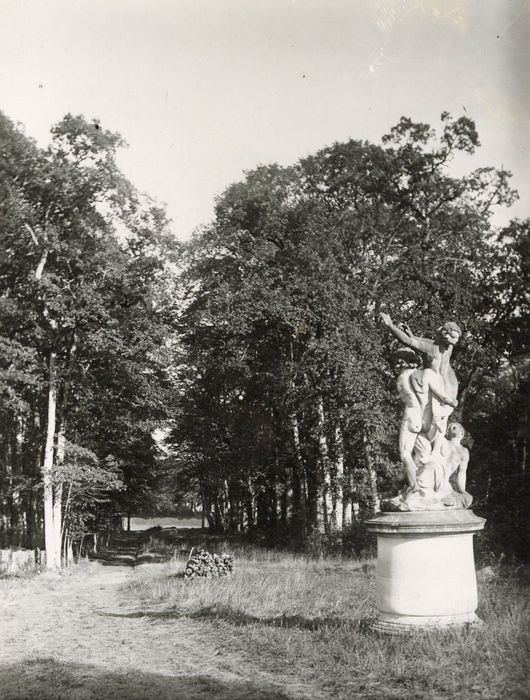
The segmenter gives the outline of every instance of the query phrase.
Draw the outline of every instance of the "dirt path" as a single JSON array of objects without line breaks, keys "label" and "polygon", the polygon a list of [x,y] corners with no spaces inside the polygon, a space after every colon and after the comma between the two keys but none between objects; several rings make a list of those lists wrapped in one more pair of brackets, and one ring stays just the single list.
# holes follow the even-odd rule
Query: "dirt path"
[{"label": "dirt path", "polygon": [[292,687],[279,686],[277,680],[257,670],[255,663],[230,654],[207,622],[161,615],[157,618],[138,615],[137,602],[126,597],[126,583],[132,577],[154,578],[160,566],[152,563],[141,567],[105,566],[98,562],[88,562],[75,567],[73,572],[43,575],[29,580],[0,581],[0,696],[5,700],[61,700],[148,699],[165,700],[242,699],[305,698],[309,695],[293,681]]}]

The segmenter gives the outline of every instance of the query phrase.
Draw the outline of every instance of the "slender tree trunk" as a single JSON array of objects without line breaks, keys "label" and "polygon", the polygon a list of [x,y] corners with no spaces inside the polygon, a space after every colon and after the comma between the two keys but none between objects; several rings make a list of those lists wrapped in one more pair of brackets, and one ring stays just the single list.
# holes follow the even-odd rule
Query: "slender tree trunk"
[{"label": "slender tree trunk", "polygon": [[49,378],[46,439],[43,466],[44,510],[45,545],[46,553],[46,568],[51,569],[59,568],[61,564],[61,526],[60,497],[60,493],[56,493],[53,479],[54,473],[54,466],[56,423],[57,399],[56,372],[56,353],[51,351],[49,361]]},{"label": "slender tree trunk", "polygon": [[[36,487],[32,487],[28,495],[28,508],[27,512],[28,526],[28,548],[33,549],[37,547],[41,550],[43,547],[43,543],[41,539],[42,535],[41,518],[41,506],[40,493]],[[38,467],[40,471],[40,463]]]},{"label": "slender tree trunk", "polygon": [[[60,501],[58,507],[54,500],[54,462],[57,404],[56,352],[52,350],[49,357],[48,378],[49,382],[48,389],[47,424],[46,440],[42,467],[43,483],[44,524],[46,559],[46,569],[52,569],[59,568],[61,564],[61,534]],[[48,255],[46,225],[43,239],[45,243],[35,273],[35,280],[40,283]],[[49,318],[48,308],[45,302],[43,315],[54,332],[57,327],[57,323]],[[33,241],[38,245],[35,233],[29,224],[25,224],[32,237]],[[47,223],[49,209],[44,218]]]},{"label": "slender tree trunk", "polygon": [[245,527],[247,531],[252,528],[255,523],[255,500],[256,502],[254,486],[250,477],[248,477],[247,484],[245,500]]},{"label": "slender tree trunk", "polygon": [[[59,538],[55,545],[55,549],[61,552],[63,548],[63,537],[64,533],[62,504],[63,494],[63,484],[55,482],[54,489],[54,503],[53,507],[54,537]],[[63,465],[65,457],[65,445],[66,447],[65,428],[66,430],[64,419],[57,433],[56,465]]]},{"label": "slender tree trunk", "polygon": [[285,524],[290,524],[294,522],[296,518],[295,511],[295,477],[293,468],[287,468],[285,475],[285,489],[284,493],[285,505],[285,516],[282,512],[282,519],[284,519]]},{"label": "slender tree trunk", "polygon": [[59,560],[59,566],[61,563],[62,539],[62,500],[63,484],[56,484],[53,489],[53,526],[54,548],[54,552],[58,552]]},{"label": "slender tree trunk", "polygon": [[10,420],[3,437],[3,460],[5,467],[7,489],[3,497],[3,506],[5,521],[5,530],[7,534],[7,544],[11,547],[16,547],[15,514],[13,485],[14,481],[12,455],[12,440],[11,440],[12,426]]},{"label": "slender tree trunk", "polygon": [[344,504],[343,515],[343,530],[351,527],[352,523],[352,503],[350,499],[347,499]]},{"label": "slender tree trunk", "polygon": [[256,499],[257,523],[257,527],[261,530],[268,529],[269,521],[268,495],[263,487],[263,484],[260,484],[261,488],[259,488]]},{"label": "slender tree trunk", "polygon": [[373,447],[364,431],[363,434],[363,442],[365,454],[367,473],[368,471],[368,480],[370,495],[370,499],[369,506],[371,511],[375,513],[379,510],[380,499],[377,488],[377,474],[373,462],[372,453]]},{"label": "slender tree trunk", "polygon": [[246,510],[245,505],[244,496],[242,495],[237,504],[238,510],[238,532],[244,532],[245,530]]},{"label": "slender tree trunk", "polygon": [[224,479],[223,483],[222,498],[222,510],[224,517],[224,530],[229,532],[232,528],[232,516],[230,496],[229,491],[229,487],[227,479]]},{"label": "slender tree trunk", "polygon": [[[291,521],[300,532],[300,534],[306,534],[309,530],[309,519],[308,515],[309,507],[309,491],[307,467],[304,458],[301,445],[299,425],[295,406],[289,416],[295,457],[295,462],[291,470],[291,478],[293,497],[291,509]],[[288,352],[291,369],[291,377],[289,380],[289,386],[293,397],[295,393],[294,375],[295,373],[295,356],[293,342],[289,339],[288,348]]]},{"label": "slender tree trunk", "polygon": [[208,515],[210,509],[208,495],[207,486],[207,482],[203,474],[200,480],[200,493],[202,513],[201,518],[201,526],[203,530],[207,524],[209,525]]},{"label": "slender tree trunk", "polygon": [[[31,486],[27,493],[27,547],[31,549],[38,547],[42,549],[40,521],[40,493],[37,489],[36,483],[41,473],[42,464],[41,453],[41,448],[29,449],[24,452],[24,459],[29,466],[29,474]],[[28,442],[38,444],[42,442],[39,435],[40,431],[40,419],[38,411],[33,409],[30,422],[28,421],[30,425]]]},{"label": "slender tree trunk", "polygon": [[224,521],[222,509],[222,506],[219,501],[219,497],[220,496],[216,495],[214,501],[214,510],[215,530],[217,531],[224,532]]},{"label": "slender tree trunk", "polygon": [[12,479],[19,474],[19,448],[20,428],[21,421],[17,415],[13,423],[10,438],[10,454],[12,481],[11,484],[11,520],[14,536],[15,534],[15,546],[22,547],[24,539],[24,518],[20,488],[15,485],[17,483]]},{"label": "slender tree trunk", "polygon": [[43,469],[44,507],[45,543],[46,557],[46,567],[50,570],[59,566],[55,549],[54,526],[53,520],[54,516],[53,503],[53,483],[52,479],[53,473],[54,448],[56,413],[56,394],[55,361],[56,357],[54,352],[51,352],[49,360],[49,377],[48,400],[47,428]]},{"label": "slender tree trunk", "polygon": [[334,504],[333,521],[337,529],[342,529],[344,525],[344,489],[343,485],[344,481],[344,444],[342,432],[339,421],[336,422],[334,439],[335,445],[335,465]]},{"label": "slender tree trunk", "polygon": [[344,495],[343,522],[343,529],[351,527],[353,520],[353,506],[352,502],[353,488],[353,478],[350,472],[347,478],[346,482],[347,486]]},{"label": "slender tree trunk", "polygon": [[284,478],[279,485],[279,519],[283,528],[289,521],[289,517],[290,505],[292,501],[292,490],[289,496],[290,487],[289,483],[290,479],[289,474],[285,472]]},{"label": "slender tree trunk", "polygon": [[293,519],[299,522],[302,530],[306,531],[308,528],[308,499],[309,501],[307,470],[301,447],[298,420],[294,412],[290,417],[292,434],[296,460],[296,488],[294,489],[296,497],[293,505],[294,517]]},{"label": "slender tree trunk", "polygon": [[316,484],[315,496],[316,502],[316,531],[322,533],[326,532],[327,526],[327,521],[326,504],[324,494],[324,485],[321,471],[319,468],[318,480]]},{"label": "slender tree trunk", "polygon": [[268,528],[277,528],[279,517],[279,512],[280,494],[276,475],[272,475],[267,488],[268,512]]},{"label": "slender tree trunk", "polygon": [[320,396],[317,403],[317,415],[318,437],[320,460],[320,478],[318,479],[317,502],[317,521],[318,531],[324,532],[335,526],[331,520],[333,508],[331,479],[329,457],[329,450],[325,430],[325,417],[323,401],[323,397]]},{"label": "slender tree trunk", "polygon": [[62,552],[62,560],[64,566],[69,566],[72,557],[68,555],[70,555],[71,547],[68,534],[68,528],[63,529]]}]

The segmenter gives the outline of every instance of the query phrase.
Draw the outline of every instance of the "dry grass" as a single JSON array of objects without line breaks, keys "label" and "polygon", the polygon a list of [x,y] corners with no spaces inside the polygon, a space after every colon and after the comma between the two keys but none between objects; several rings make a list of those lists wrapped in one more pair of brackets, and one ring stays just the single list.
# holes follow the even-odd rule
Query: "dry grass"
[{"label": "dry grass", "polygon": [[314,697],[351,698],[522,698],[530,697],[528,682],[529,621],[528,592],[509,570],[498,569],[492,579],[481,583],[479,615],[484,622],[483,626],[466,630],[417,635],[406,639],[382,637],[370,631],[368,623],[374,612],[374,564],[370,561],[358,563],[332,559],[314,560],[275,553],[244,550],[235,553],[235,573],[231,578],[186,582],[182,579],[183,563],[169,564],[155,576],[147,569],[129,584],[129,595],[138,601],[137,614],[155,619],[188,618],[203,626],[204,633],[216,636],[220,653],[240,653],[241,659],[279,680],[295,677],[314,689]]},{"label": "dry grass", "polygon": [[512,570],[496,566],[480,579],[480,617],[485,621],[483,627],[400,639],[383,637],[371,632],[367,623],[374,614],[374,561],[356,562],[338,559],[314,559],[239,547],[234,553],[236,573],[229,579],[183,581],[184,560],[130,567],[108,566],[93,561],[57,574],[45,574],[29,579],[0,581],[0,612],[2,632],[0,640],[0,697],[4,700],[111,700],[316,700],[321,698],[412,699],[505,699],[530,697],[527,681],[529,630],[528,591]]},{"label": "dry grass", "polygon": [[86,664],[64,662],[49,658],[37,658],[33,660],[0,668],[1,700],[191,700],[290,700],[290,696],[286,695],[280,690],[261,689],[251,682],[213,678],[209,675],[176,676],[142,672],[134,669],[117,671]]},{"label": "dry grass", "polygon": [[[329,625],[354,624],[356,620],[365,618],[372,613],[371,602],[374,596],[374,562],[351,562],[327,559],[315,560],[272,552],[246,550],[236,555],[236,571],[231,578],[197,580],[193,583],[183,580],[184,563],[171,563],[166,566],[165,575],[137,579],[131,583],[131,595],[138,598],[143,605],[156,604],[178,611],[181,615],[223,617],[235,621],[247,618],[270,624],[272,620],[287,620],[292,617],[302,617],[313,627],[324,622]],[[355,595],[352,595],[352,582],[355,586]]]}]

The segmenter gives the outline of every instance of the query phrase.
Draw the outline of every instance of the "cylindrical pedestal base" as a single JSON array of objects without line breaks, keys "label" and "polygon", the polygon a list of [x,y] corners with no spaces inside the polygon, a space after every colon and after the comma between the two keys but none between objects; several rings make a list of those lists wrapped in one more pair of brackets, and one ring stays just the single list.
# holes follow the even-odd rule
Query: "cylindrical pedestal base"
[{"label": "cylindrical pedestal base", "polygon": [[449,510],[397,513],[380,513],[366,522],[368,530],[377,534],[378,541],[377,578],[377,603],[378,615],[373,628],[389,634],[400,634],[423,629],[436,629],[460,626],[476,622],[477,589],[472,540],[474,533],[484,527],[485,520],[476,516],[469,510]]}]

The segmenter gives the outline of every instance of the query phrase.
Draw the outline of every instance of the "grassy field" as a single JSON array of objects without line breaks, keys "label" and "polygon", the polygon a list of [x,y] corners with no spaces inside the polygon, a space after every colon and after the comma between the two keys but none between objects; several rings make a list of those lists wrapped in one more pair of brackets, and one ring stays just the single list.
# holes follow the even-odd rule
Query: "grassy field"
[{"label": "grassy field", "polygon": [[[399,638],[385,638],[370,630],[375,594],[375,562],[297,556],[212,541],[207,544],[218,551],[228,549],[234,555],[235,569],[231,578],[184,581],[185,554],[163,563],[150,563],[142,554],[136,566],[88,560],[61,572],[0,580],[0,697],[4,700],[293,700],[350,699],[529,699],[528,660],[530,630],[528,589],[519,570],[494,564],[479,573],[479,614],[485,624],[471,629]],[[185,549],[154,538],[148,540],[163,556]]]},{"label": "grassy field", "polygon": [[229,579],[183,581],[183,563],[169,564],[155,576],[137,578],[129,583],[129,595],[138,602],[138,614],[157,619],[190,618],[216,638],[219,654],[239,654],[242,660],[269,674],[281,683],[283,679],[297,679],[313,690],[308,697],[353,698],[529,698],[528,669],[530,633],[528,591],[512,569],[487,569],[487,575],[479,576],[480,616],[485,624],[468,630],[416,635],[408,638],[387,638],[369,631],[369,620],[374,616],[375,581],[373,561],[355,562],[337,559],[316,560],[242,548],[235,552],[235,574]]}]

